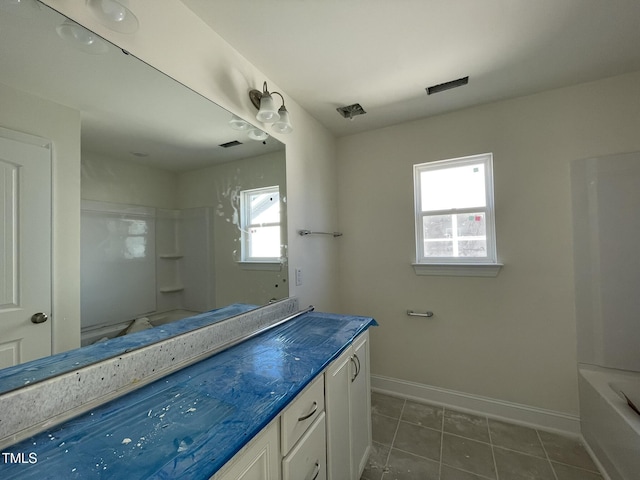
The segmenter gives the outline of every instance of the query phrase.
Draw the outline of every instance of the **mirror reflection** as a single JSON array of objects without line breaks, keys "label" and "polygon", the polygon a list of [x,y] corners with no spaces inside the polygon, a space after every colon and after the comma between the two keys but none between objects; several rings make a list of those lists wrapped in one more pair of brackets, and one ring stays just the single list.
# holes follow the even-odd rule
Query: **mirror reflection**
[{"label": "mirror reflection", "polygon": [[[131,331],[161,325],[181,318],[236,303],[259,305],[288,296],[287,274],[286,197],[284,145],[271,137],[258,141],[231,127],[232,114],[133,57],[42,5],[9,2],[0,6],[0,99],[39,99],[80,111],[81,175],[81,311],[82,345],[89,345]],[[0,128],[28,131],[12,122],[11,108],[22,108],[21,103],[3,102]],[[0,354],[0,368],[47,354],[41,351],[30,358]],[[0,321],[0,338],[8,339],[6,328]]]}]

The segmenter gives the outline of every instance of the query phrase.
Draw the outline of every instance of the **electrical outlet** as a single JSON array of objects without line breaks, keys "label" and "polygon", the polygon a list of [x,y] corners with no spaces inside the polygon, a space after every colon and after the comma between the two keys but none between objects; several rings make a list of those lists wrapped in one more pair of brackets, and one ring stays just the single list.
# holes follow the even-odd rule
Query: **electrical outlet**
[{"label": "electrical outlet", "polygon": [[296,268],[295,271],[295,285],[297,286],[301,286],[303,282],[303,280],[302,269],[298,268]]}]

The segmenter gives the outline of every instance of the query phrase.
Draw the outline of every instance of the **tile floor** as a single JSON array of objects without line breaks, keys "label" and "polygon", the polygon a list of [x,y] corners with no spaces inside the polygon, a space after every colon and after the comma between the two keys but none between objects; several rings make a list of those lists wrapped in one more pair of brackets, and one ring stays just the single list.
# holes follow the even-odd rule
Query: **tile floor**
[{"label": "tile floor", "polygon": [[572,438],[436,406],[423,404],[380,394],[372,393],[372,420],[373,450],[361,480],[603,480],[592,460],[582,445]]}]

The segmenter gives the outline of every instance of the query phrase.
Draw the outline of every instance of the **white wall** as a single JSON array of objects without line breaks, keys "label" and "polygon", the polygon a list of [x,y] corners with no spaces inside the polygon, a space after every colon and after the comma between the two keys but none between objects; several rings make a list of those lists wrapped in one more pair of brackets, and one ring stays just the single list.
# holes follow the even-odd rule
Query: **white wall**
[{"label": "white wall", "polygon": [[114,159],[90,152],[82,152],[81,173],[81,195],[83,199],[97,201],[154,207],[168,209],[178,209],[178,202],[176,198],[178,175],[172,172],[131,162]]},{"label": "white wall", "polygon": [[[569,162],[574,159],[640,149],[640,74],[633,74],[469,109],[339,139],[338,148],[341,245],[339,279],[343,312],[372,315],[381,325],[372,331],[372,373],[399,379],[576,415],[578,411]],[[412,164],[487,152],[494,152],[494,163],[498,258],[506,265],[496,278],[416,277],[410,264],[415,258]],[[432,319],[407,317],[406,309],[435,311]]]},{"label": "white wall", "polygon": [[53,142],[52,158],[53,182],[52,188],[53,254],[52,276],[53,280],[52,301],[52,349],[54,354],[80,345],[80,164],[80,113],[67,107],[0,85],[0,126],[45,138]]},{"label": "white wall", "polygon": [[[233,303],[266,304],[273,298],[278,299],[286,297],[288,285],[286,271],[270,271],[251,269],[239,266],[240,254],[240,232],[238,224],[238,199],[232,200],[230,193],[242,190],[279,185],[282,198],[287,197],[284,152],[274,152],[269,154],[234,161],[183,173],[179,178],[178,194],[181,208],[210,207],[215,213],[213,220],[213,235],[215,246],[215,306],[220,307]],[[286,214],[282,220],[283,228],[286,228]]]},{"label": "white wall", "polygon": [[[141,21],[139,31],[131,35],[113,32],[101,25],[88,10],[85,3],[74,0],[44,0],[46,4],[101,35],[223,107],[254,123],[256,112],[248,97],[249,90],[260,86],[267,80],[272,90],[282,91],[278,86],[249,63],[178,0],[166,0],[159,2],[132,1],[128,4]],[[304,272],[304,286],[291,285],[291,294],[299,297],[301,305],[314,304],[321,310],[331,311],[337,309],[337,291],[335,280],[337,269],[337,241],[311,242],[297,235],[296,230],[307,228],[335,230],[337,221],[337,203],[335,149],[335,141],[331,134],[292,99],[287,97],[286,102],[294,127],[294,133],[287,135],[273,135],[286,144],[287,158],[289,269],[302,268]]]}]

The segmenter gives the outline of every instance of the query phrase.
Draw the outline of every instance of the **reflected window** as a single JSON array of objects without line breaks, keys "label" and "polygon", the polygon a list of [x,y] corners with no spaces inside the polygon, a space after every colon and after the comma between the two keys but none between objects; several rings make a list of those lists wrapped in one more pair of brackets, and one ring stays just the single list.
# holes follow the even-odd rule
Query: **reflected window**
[{"label": "reflected window", "polygon": [[419,164],[414,166],[415,197],[416,209],[416,263],[497,263],[494,220],[492,154],[483,154],[474,156]]},{"label": "reflected window", "polygon": [[107,233],[104,239],[100,243],[106,259],[114,261],[123,260],[145,259],[147,256],[147,247],[149,232],[148,220],[142,219],[119,218],[106,219],[106,224]]},{"label": "reflected window", "polygon": [[280,195],[278,186],[261,188],[241,191],[240,205],[241,217],[242,253],[242,261],[265,262],[280,261],[281,230],[280,221]]}]

